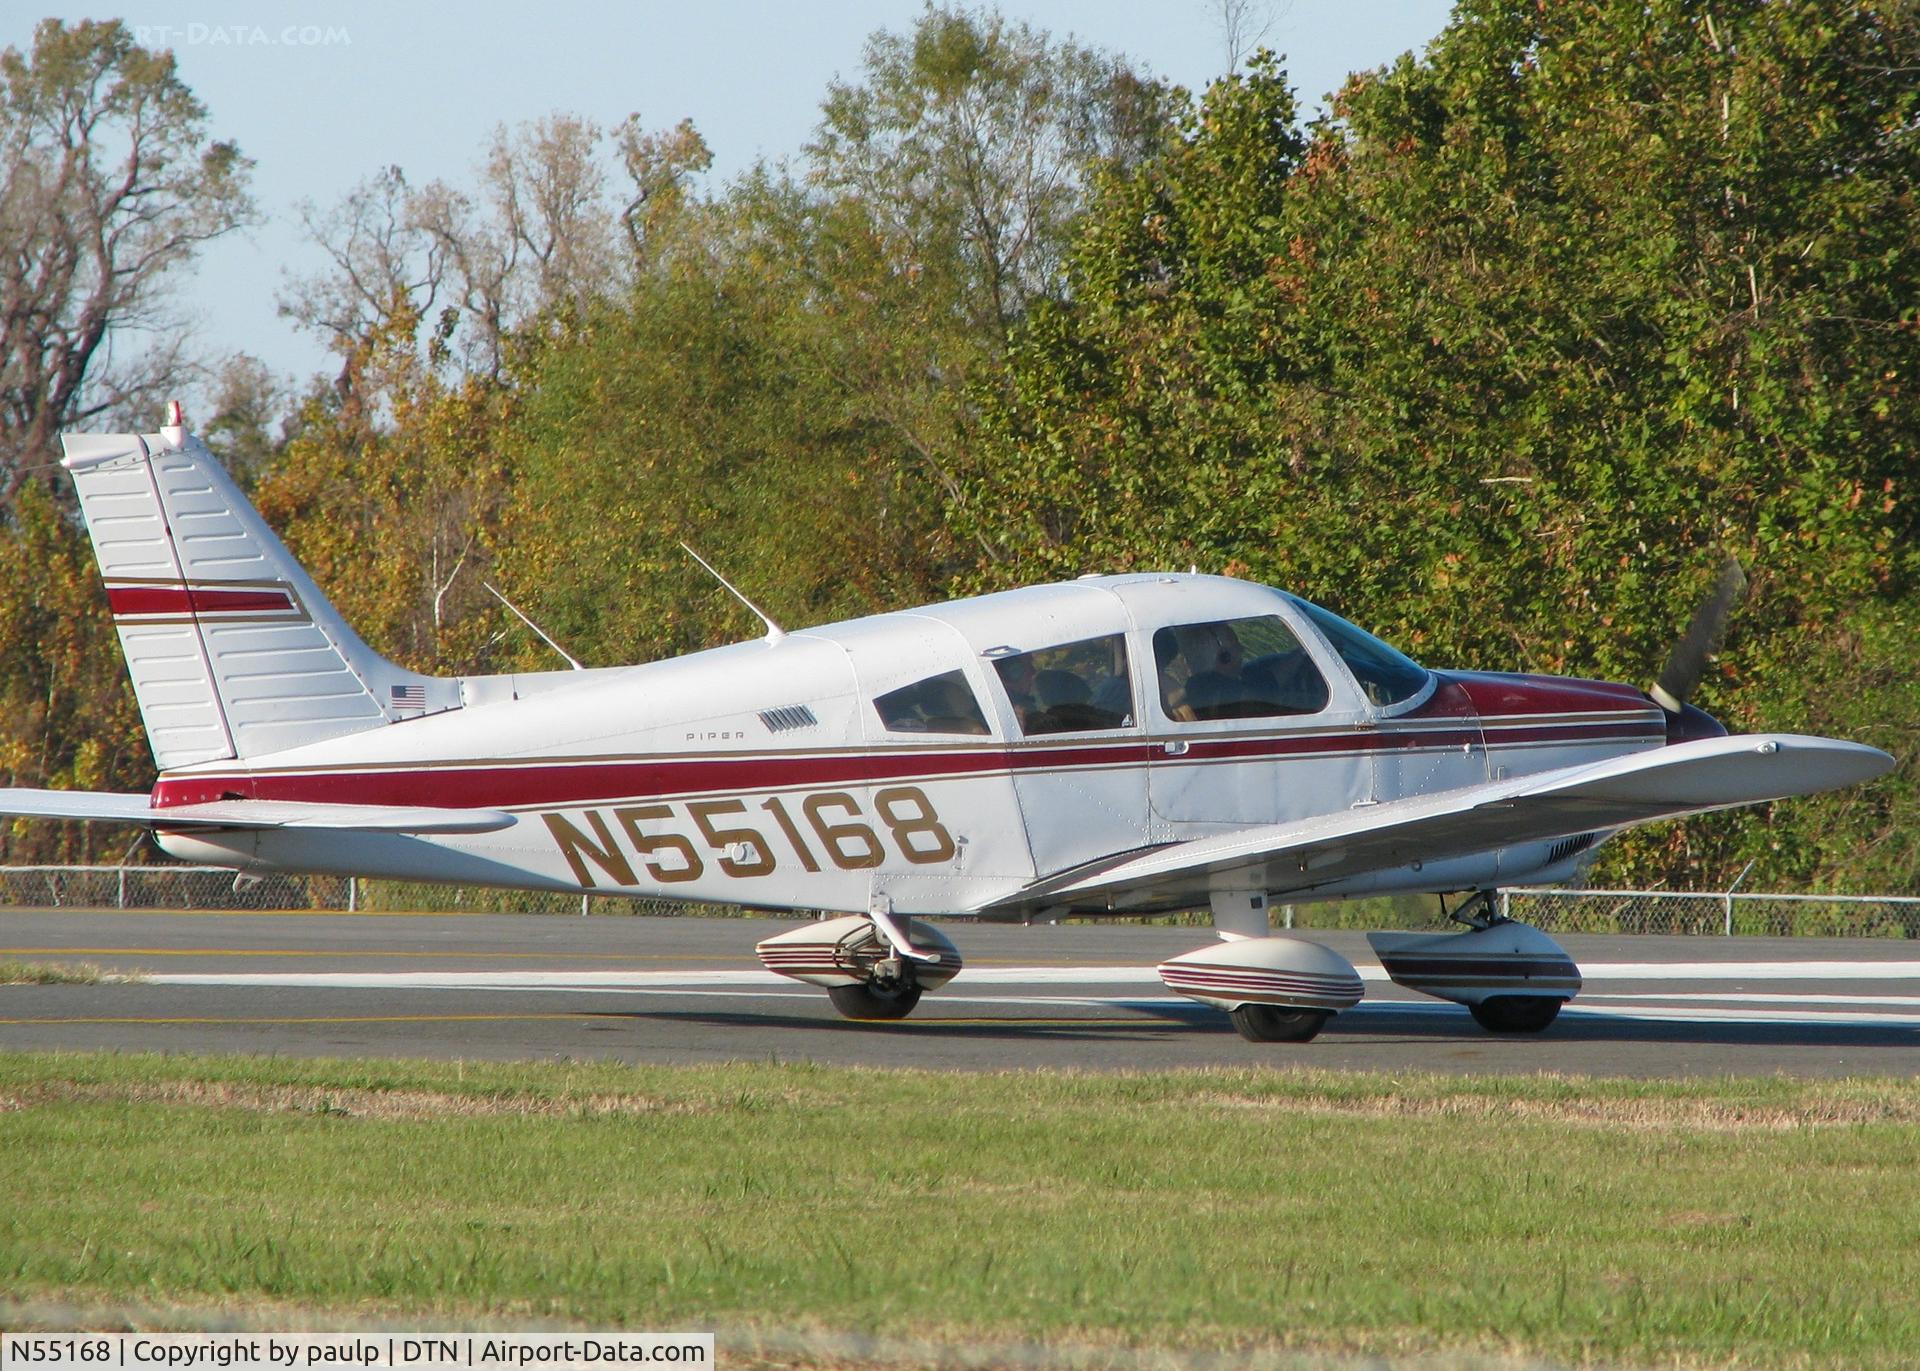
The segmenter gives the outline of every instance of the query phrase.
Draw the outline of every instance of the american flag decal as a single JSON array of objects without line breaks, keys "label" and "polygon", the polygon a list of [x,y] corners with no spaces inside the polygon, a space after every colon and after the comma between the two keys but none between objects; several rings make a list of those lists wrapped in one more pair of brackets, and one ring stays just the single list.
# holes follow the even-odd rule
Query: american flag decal
[{"label": "american flag decal", "polygon": [[424,685],[416,683],[402,685],[393,685],[390,690],[392,705],[396,708],[415,708],[424,709],[426,705],[426,697]]}]

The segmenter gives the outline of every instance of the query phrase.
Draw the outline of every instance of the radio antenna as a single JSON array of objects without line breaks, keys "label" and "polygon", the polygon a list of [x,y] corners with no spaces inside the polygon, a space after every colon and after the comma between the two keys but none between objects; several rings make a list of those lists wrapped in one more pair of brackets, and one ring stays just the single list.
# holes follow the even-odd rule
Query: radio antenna
[{"label": "radio antenna", "polygon": [[784,639],[786,633],[776,622],[749,599],[688,544],[682,540],[679,545],[725,589],[767,626],[766,640],[770,643],[776,643]]},{"label": "radio antenna", "polygon": [[484,588],[494,595],[506,608],[549,647],[569,664],[571,669],[577,671],[587,670],[581,662],[568,653],[550,636],[500,591],[489,583],[483,581]]}]

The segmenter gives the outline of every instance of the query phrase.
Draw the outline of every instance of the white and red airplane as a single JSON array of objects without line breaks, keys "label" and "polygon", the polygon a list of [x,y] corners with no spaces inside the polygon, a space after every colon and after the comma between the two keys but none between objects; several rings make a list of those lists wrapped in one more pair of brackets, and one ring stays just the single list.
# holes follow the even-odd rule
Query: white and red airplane
[{"label": "white and red airplane", "polygon": [[1271,933],[1267,905],[1391,892],[1481,892],[1458,912],[1463,934],[1375,934],[1374,947],[1396,982],[1463,1004],[1491,1031],[1543,1030],[1581,984],[1573,961],[1541,931],[1493,916],[1496,887],[1568,879],[1599,841],[1629,825],[1862,783],[1892,767],[1885,752],[1849,742],[1794,735],[1733,736],[1685,702],[1736,589],[1706,605],[1653,695],[1631,686],[1542,676],[1431,671],[1319,606],[1257,583],[1191,574],[1097,576],[821,626],[632,667],[454,678],[422,677],[381,658],[346,624],[173,408],[158,434],[67,435],[63,443],[160,774],[150,794],[0,790],[0,814],[140,824],[175,858],[250,872],[332,873],[839,912],[758,945],[771,970],[822,985],[851,1018],[898,1018],[962,968],[959,953],[923,916],[1008,920],[1140,915],[1209,906],[1220,940],[1159,968],[1168,987],[1226,1011],[1249,1039],[1304,1041],[1363,994],[1354,966],[1324,945]]}]

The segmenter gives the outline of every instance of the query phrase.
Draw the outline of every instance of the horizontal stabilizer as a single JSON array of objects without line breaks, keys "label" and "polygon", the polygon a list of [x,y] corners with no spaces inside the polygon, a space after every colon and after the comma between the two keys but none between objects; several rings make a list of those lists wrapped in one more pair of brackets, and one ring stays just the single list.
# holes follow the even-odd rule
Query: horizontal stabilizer
[{"label": "horizontal stabilizer", "polygon": [[231,800],[155,808],[146,794],[20,789],[0,789],[0,816],[62,819],[127,824],[166,830],[217,829],[324,829],[365,832],[424,833],[488,832],[512,825],[513,815],[489,809],[306,803],[289,801]]},{"label": "horizontal stabilizer", "polygon": [[1434,862],[1526,843],[1619,829],[1647,822],[1836,789],[1876,778],[1895,765],[1889,754],[1861,744],[1802,735],[1745,735],[1705,739],[1287,824],[1265,825],[1118,856],[1034,884],[991,909],[1149,905],[1172,908],[1177,899],[1203,905],[1213,889],[1257,889],[1276,895],[1300,892],[1417,862]]}]

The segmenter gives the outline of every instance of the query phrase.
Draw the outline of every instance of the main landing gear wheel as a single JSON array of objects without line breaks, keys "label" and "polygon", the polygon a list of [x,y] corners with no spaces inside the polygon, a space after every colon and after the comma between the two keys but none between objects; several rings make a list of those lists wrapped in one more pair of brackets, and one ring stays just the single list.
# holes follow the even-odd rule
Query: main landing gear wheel
[{"label": "main landing gear wheel", "polygon": [[1546,996],[1497,996],[1469,1006],[1472,1016],[1484,1028],[1493,1033],[1537,1033],[1543,1031],[1555,1021],[1564,1001]]},{"label": "main landing gear wheel", "polygon": [[1291,1010],[1265,1004],[1250,1003],[1237,1006],[1228,1012],[1235,1029],[1248,1041],[1265,1043],[1310,1041],[1321,1031],[1330,1016],[1329,1012],[1316,1010]]},{"label": "main landing gear wheel", "polygon": [[871,981],[864,984],[833,986],[828,988],[830,999],[836,1010],[844,1017],[855,1020],[899,1020],[910,1014],[921,999],[922,987],[910,982],[883,983]]}]

